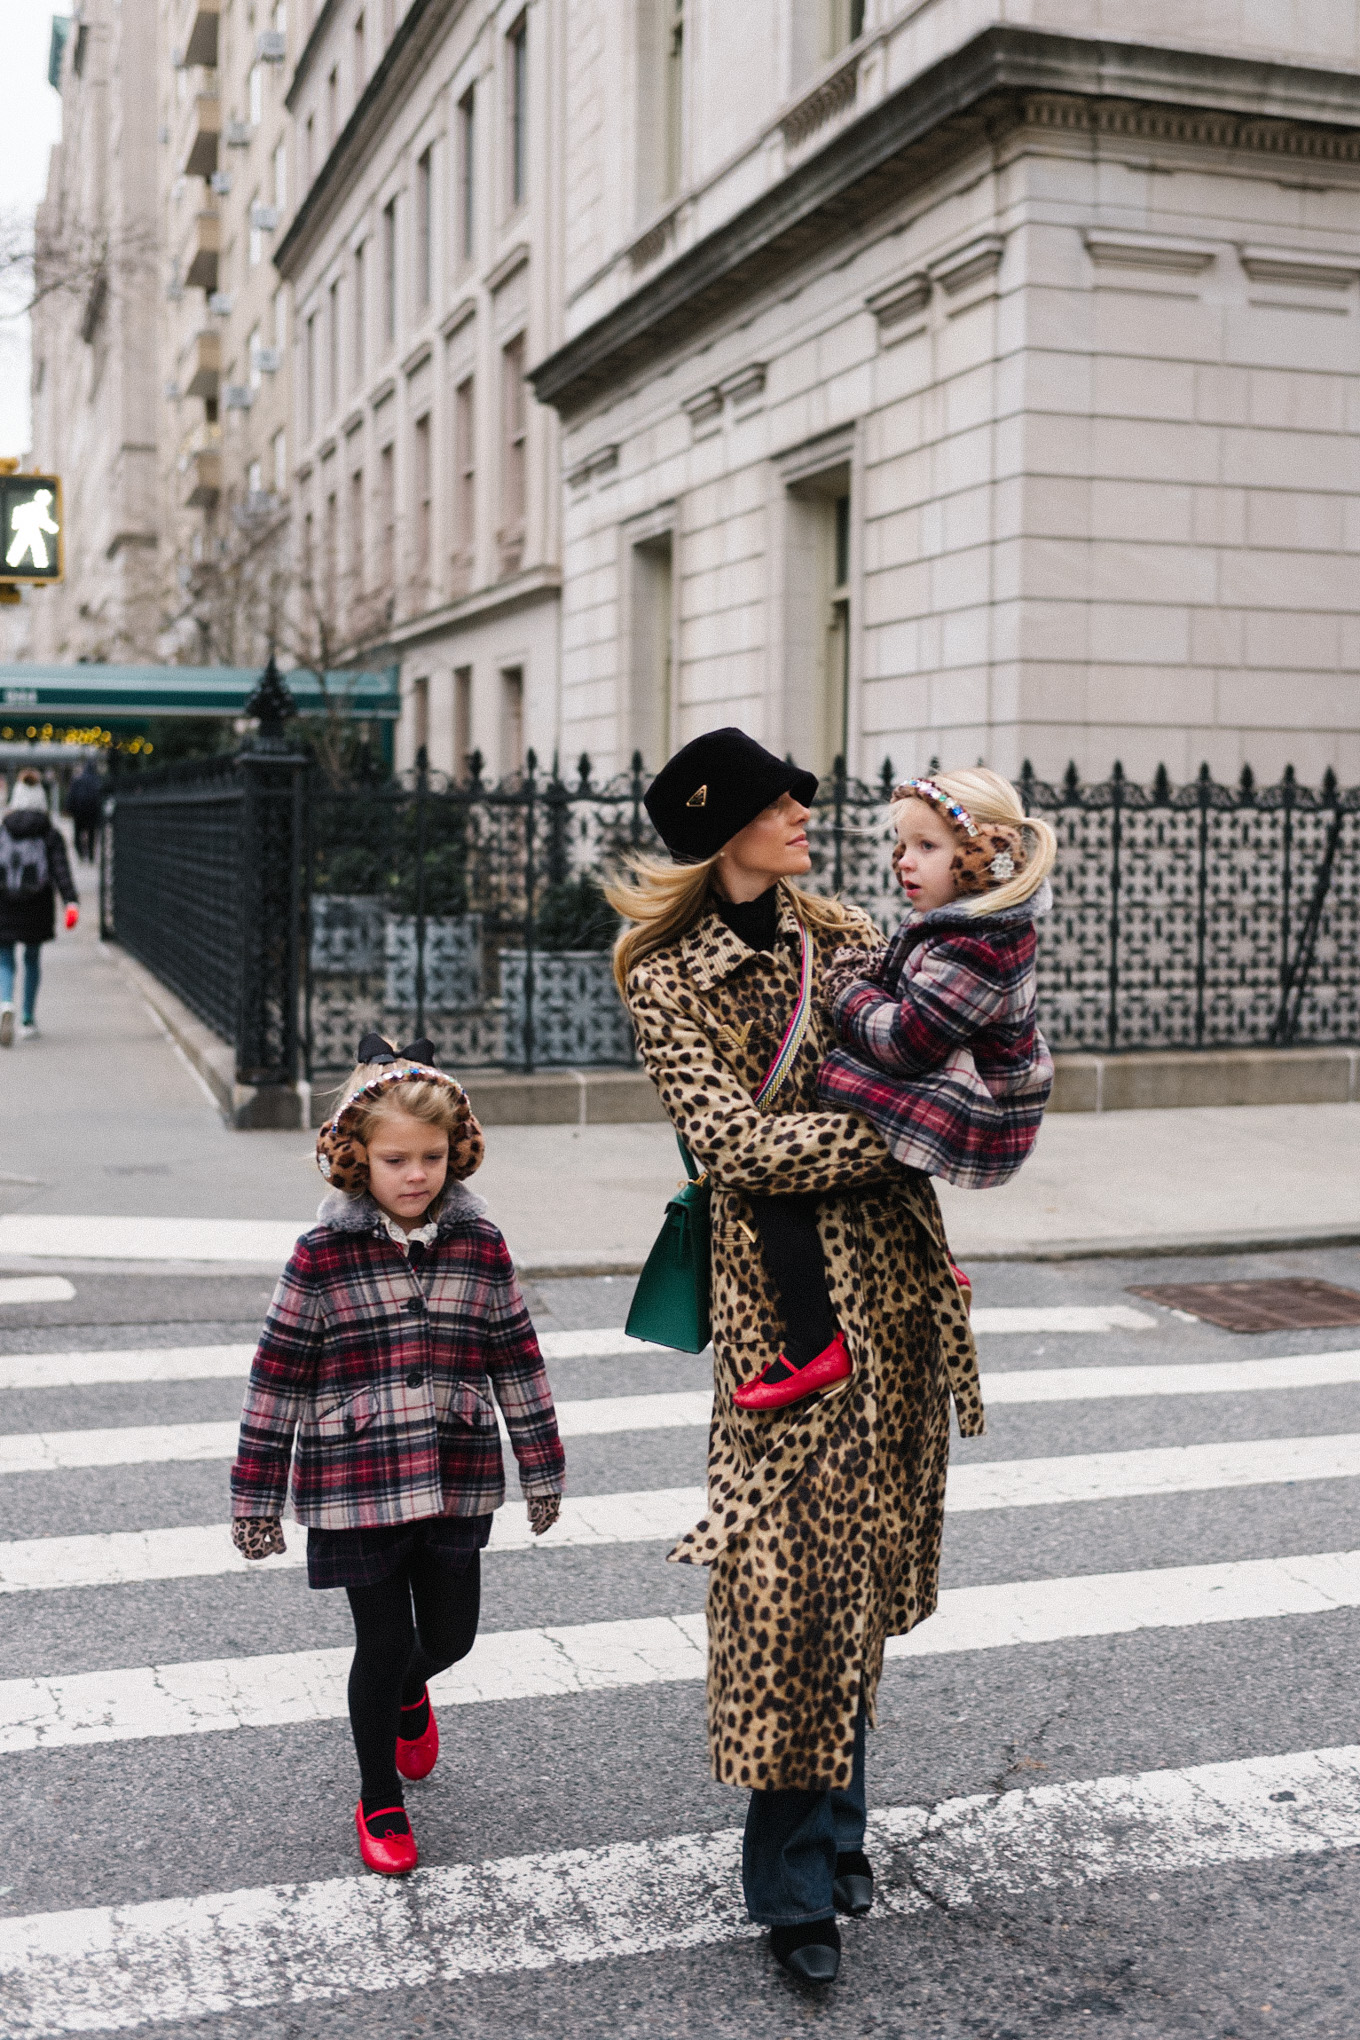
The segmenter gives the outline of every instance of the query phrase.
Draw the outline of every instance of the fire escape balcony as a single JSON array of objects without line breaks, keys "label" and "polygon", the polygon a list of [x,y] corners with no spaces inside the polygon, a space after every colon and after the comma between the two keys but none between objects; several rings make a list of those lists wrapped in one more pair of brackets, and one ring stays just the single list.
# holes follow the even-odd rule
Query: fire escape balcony
[{"label": "fire escape balcony", "polygon": [[189,356],[190,375],[184,386],[185,394],[191,397],[214,399],[218,396],[222,361],[222,343],[220,334],[214,331],[206,330],[198,333],[191,344]]},{"label": "fire escape balcony", "polygon": [[192,11],[188,40],[184,50],[183,61],[186,66],[197,65],[216,68],[218,61],[218,43],[220,10],[220,0],[197,0]]},{"label": "fire escape balcony", "polygon": [[211,177],[217,170],[222,117],[220,101],[215,93],[200,93],[195,100],[190,129],[190,144],[184,167],[185,175]]},{"label": "fire escape balcony", "polygon": [[184,279],[188,286],[203,289],[209,293],[215,292],[218,285],[219,259],[221,248],[221,218],[218,212],[211,210],[198,214],[189,247]]},{"label": "fire escape balcony", "polygon": [[186,443],[178,465],[189,483],[184,500],[186,508],[213,508],[218,502],[222,485],[221,431],[219,425],[205,425],[196,430]]}]

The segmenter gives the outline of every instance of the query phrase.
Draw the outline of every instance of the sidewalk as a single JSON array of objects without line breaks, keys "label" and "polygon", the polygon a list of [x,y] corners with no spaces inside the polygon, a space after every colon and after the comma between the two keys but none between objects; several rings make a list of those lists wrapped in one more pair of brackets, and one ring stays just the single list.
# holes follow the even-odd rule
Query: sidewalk
[{"label": "sidewalk", "polygon": [[[40,1040],[0,1052],[0,1260],[7,1269],[53,1264],[54,1258],[278,1265],[292,1236],[311,1219],[323,1190],[307,1132],[230,1132],[195,1076],[96,939],[88,870],[80,869],[87,914],[76,934],[45,948]],[[962,1261],[1102,1253],[1152,1253],[1360,1241],[1360,1105],[1316,1105],[1057,1115],[1046,1121],[1036,1155],[1004,1190],[969,1194],[940,1185],[952,1246]],[[631,1272],[645,1258],[680,1172],[673,1136],[664,1124],[492,1128],[486,1164],[475,1180],[526,1272]],[[39,1219],[68,1216],[125,1221],[115,1228],[36,1225]]]}]

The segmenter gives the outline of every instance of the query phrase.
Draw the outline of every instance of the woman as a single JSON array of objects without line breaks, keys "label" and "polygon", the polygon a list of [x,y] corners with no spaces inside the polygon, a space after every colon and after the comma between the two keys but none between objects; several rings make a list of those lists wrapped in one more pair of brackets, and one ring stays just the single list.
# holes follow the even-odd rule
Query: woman
[{"label": "woman", "polygon": [[[865,1119],[817,1109],[816,1070],[835,1043],[816,985],[837,946],[882,939],[864,914],[794,887],[811,864],[805,828],[817,782],[732,728],[697,738],[666,764],[645,802],[677,868],[645,861],[610,897],[628,920],[614,963],[645,1063],[678,1134],[712,1180],[714,1403],[708,1466],[709,1514],[676,1545],[674,1561],[710,1566],[708,1720],[714,1777],[751,1790],[743,1856],[744,1895],[752,1918],[771,1927],[771,1952],[799,1980],[827,1983],[839,1970],[837,1911],[868,1912],[873,1874],[864,1854],[864,1722],[872,1720],[885,1642],[935,1609],[952,1390],[964,1435],[983,1430],[975,1350],[929,1179],[896,1166]],[[816,1197],[830,1309],[848,1347],[854,1373],[818,1398],[775,1410],[741,1410],[732,1395],[779,1357],[783,1324],[752,1201],[769,1195]],[[758,1109],[755,1100],[798,1002],[801,934],[812,944],[814,1015],[784,1079]]]},{"label": "woman", "polygon": [[14,1039],[15,944],[24,945],[22,1039],[37,1036],[35,1012],[41,965],[41,945],[55,937],[55,892],[59,890],[66,905],[66,927],[73,928],[78,917],[77,897],[64,838],[50,821],[41,777],[30,767],[19,774],[0,828],[0,1047],[10,1047]]}]

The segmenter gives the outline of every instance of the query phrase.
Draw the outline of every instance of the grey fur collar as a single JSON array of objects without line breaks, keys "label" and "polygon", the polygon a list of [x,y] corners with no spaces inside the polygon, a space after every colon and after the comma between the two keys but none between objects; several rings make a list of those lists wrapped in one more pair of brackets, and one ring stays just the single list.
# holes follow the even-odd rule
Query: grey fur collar
[{"label": "grey fur collar", "polygon": [[[352,1196],[332,1188],[323,1197],[317,1211],[317,1223],[330,1230],[357,1233],[383,1230],[382,1217],[374,1200],[366,1191]],[[452,1183],[446,1186],[437,1222],[439,1238],[467,1224],[486,1213],[485,1200],[461,1183]]]},{"label": "grey fur collar", "polygon": [[907,923],[914,934],[956,928],[983,934],[989,929],[1021,926],[1052,911],[1054,901],[1050,883],[1047,878],[1030,898],[1011,907],[989,915],[977,915],[958,902],[953,902],[922,915],[912,913]]}]

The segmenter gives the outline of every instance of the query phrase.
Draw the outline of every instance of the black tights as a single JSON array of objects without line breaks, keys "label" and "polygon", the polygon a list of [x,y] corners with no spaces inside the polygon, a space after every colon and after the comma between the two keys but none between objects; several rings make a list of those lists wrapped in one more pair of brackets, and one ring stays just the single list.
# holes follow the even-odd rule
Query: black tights
[{"label": "black tights", "polygon": [[403,1804],[402,1786],[394,1763],[401,1707],[418,1702],[428,1680],[468,1654],[476,1637],[480,1598],[480,1553],[474,1552],[465,1570],[458,1572],[428,1553],[417,1552],[398,1571],[374,1585],[346,1588],[356,1629],[356,1648],[348,1685],[348,1705],[361,1774],[362,1797],[367,1811]]},{"label": "black tights", "polygon": [[830,1300],[824,1256],[817,1224],[818,1195],[806,1193],[786,1196],[753,1196],[750,1201],[765,1263],[778,1296],[784,1331],[784,1354],[794,1368],[805,1366],[832,1342],[838,1325]]}]

